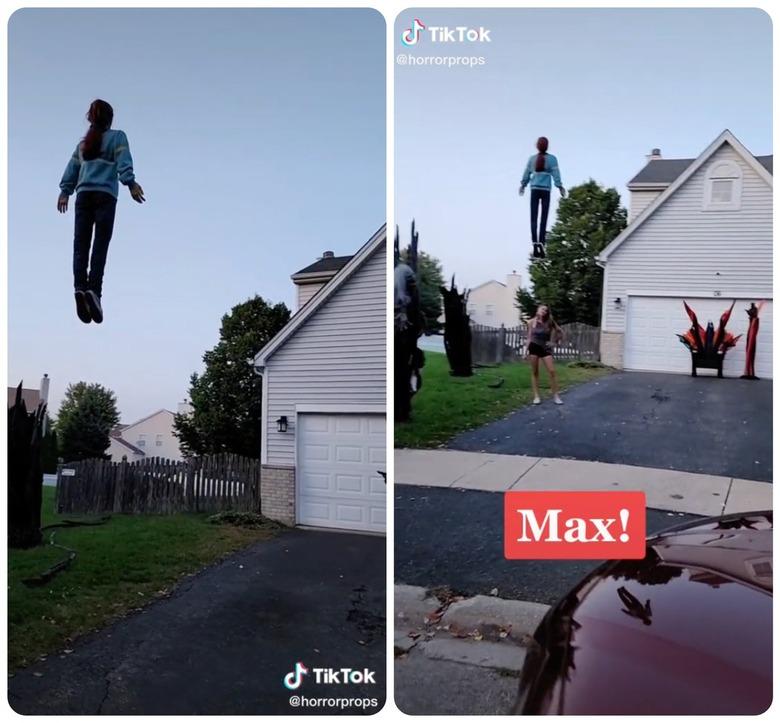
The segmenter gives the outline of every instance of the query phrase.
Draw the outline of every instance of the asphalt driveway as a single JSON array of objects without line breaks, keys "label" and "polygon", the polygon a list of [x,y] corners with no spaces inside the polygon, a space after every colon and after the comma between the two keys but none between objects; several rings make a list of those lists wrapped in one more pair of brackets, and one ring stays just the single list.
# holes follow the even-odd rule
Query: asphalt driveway
[{"label": "asphalt driveway", "polygon": [[[48,659],[17,673],[9,682],[9,703],[20,714],[131,714],[135,715],[316,713],[327,714],[376,712],[385,700],[385,538],[291,529],[272,540],[260,542],[199,573],[177,588],[172,596],[79,641],[71,654],[51,654]],[[320,667],[375,670],[375,685],[318,685],[310,674],[296,693],[308,697],[377,698],[376,709],[291,709],[283,678],[300,661],[310,669]]]},{"label": "asphalt driveway", "polygon": [[456,436],[447,445],[454,449],[597,461],[701,473],[772,482],[772,382],[636,372],[619,372],[572,388],[563,394],[564,406],[556,406],[546,397],[541,405],[521,408],[504,419]]},{"label": "asphalt driveway", "polygon": [[[585,560],[508,560],[504,558],[503,523],[503,493],[403,485],[397,485],[394,490],[395,528],[395,582],[428,588],[446,586],[465,596],[488,595],[495,589],[500,598],[554,604],[600,562]],[[647,535],[693,519],[695,516],[647,509]]]}]

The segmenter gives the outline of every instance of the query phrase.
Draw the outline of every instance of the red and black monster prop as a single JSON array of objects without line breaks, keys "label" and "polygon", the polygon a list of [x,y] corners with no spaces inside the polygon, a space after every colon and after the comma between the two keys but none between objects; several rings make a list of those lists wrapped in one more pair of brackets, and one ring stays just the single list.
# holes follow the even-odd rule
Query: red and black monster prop
[{"label": "red and black monster prop", "polygon": [[692,363],[692,376],[697,376],[697,368],[716,369],[718,377],[722,377],[722,367],[726,352],[736,344],[741,335],[735,336],[726,330],[726,326],[730,318],[735,302],[721,315],[717,331],[715,329],[712,321],[708,322],[706,329],[700,326],[695,313],[684,300],[684,307],[692,323],[691,328],[684,334],[677,335],[680,340],[690,351]]},{"label": "red and black monster prop", "polygon": [[759,379],[755,374],[755,361],[757,341],[757,337],[759,329],[759,313],[765,302],[761,301],[758,306],[751,302],[750,307],[746,310],[749,320],[749,324],[746,337],[746,354],[744,374],[740,378],[754,380]]}]

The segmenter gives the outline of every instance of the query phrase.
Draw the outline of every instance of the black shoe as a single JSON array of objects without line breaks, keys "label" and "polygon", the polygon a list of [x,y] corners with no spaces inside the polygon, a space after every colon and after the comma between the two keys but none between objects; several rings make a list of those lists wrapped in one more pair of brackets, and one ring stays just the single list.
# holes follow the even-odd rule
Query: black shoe
[{"label": "black shoe", "polygon": [[538,258],[542,259],[546,259],[545,245],[543,244],[539,244],[539,251]]},{"label": "black shoe", "polygon": [[539,244],[534,242],[533,247],[533,258],[539,258],[540,256],[539,252],[540,248]]},{"label": "black shoe", "polygon": [[76,304],[77,317],[84,323],[87,324],[91,323],[92,319],[87,302],[85,291],[78,290],[74,293]]},{"label": "black shoe", "polygon": [[100,296],[95,291],[90,290],[86,292],[86,299],[92,319],[95,323],[102,323],[103,319],[103,313]]}]

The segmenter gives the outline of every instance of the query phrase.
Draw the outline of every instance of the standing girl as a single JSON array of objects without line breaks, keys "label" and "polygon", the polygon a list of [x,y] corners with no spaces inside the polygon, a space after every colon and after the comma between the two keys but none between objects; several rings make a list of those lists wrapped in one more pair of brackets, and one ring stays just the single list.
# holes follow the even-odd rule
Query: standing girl
[{"label": "standing girl", "polygon": [[539,360],[543,362],[547,370],[550,380],[554,403],[558,405],[564,404],[559,395],[557,379],[552,352],[552,342],[560,343],[563,335],[560,327],[555,321],[547,305],[540,305],[537,309],[535,316],[528,323],[528,338],[527,355],[531,361],[532,373],[532,388],[534,395],[533,404],[540,404],[539,385]]},{"label": "standing girl", "polygon": [[120,130],[111,130],[114,109],[106,102],[98,99],[92,102],[86,116],[90,126],[86,136],[80,141],[67,165],[60,184],[61,192],[56,206],[61,214],[67,212],[69,196],[76,190],[73,265],[76,308],[79,319],[84,323],[103,322],[102,297],[102,284],[109,243],[112,236],[118,192],[118,181],[127,186],[134,200],[142,204],[145,200],[142,188],[135,180],[133,165],[126,134]]},{"label": "standing girl", "polygon": [[[562,197],[565,197],[566,193],[561,181],[558,165],[556,157],[548,153],[549,140],[545,137],[539,137],[536,146],[538,152],[532,156],[528,160],[519,191],[520,195],[524,195],[525,189],[530,181],[531,191],[531,231],[534,258],[545,258],[546,228],[550,202],[551,187],[553,182],[559,190]],[[538,212],[541,205],[541,222],[538,224]]]}]

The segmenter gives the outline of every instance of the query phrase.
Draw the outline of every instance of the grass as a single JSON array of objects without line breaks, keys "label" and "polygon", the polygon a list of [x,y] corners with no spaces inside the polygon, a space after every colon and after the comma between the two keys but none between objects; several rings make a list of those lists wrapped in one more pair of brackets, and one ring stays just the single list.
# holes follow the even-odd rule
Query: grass
[{"label": "grass", "polygon": [[[471,378],[450,376],[446,354],[426,351],[426,364],[422,371],[423,386],[412,402],[412,418],[410,422],[395,424],[395,447],[426,448],[440,446],[457,434],[503,417],[512,411],[532,401],[530,363],[508,363],[492,368],[479,368]],[[605,375],[612,371],[607,367],[557,363],[556,368],[561,389]],[[549,381],[545,370],[540,370],[540,385],[542,397],[549,396]],[[497,383],[503,378],[502,385],[494,388],[488,385]]]},{"label": "grass", "polygon": [[[34,549],[9,551],[8,607],[9,611],[9,671],[23,667],[41,656],[67,649],[78,636],[93,630],[157,598],[166,596],[183,577],[252,542],[272,536],[274,528],[254,528],[209,524],[206,515],[179,514],[166,516],[116,515],[102,526],[56,529],[55,541],[76,551],[77,557],[69,568],[41,587],[29,588],[22,583],[23,579],[37,575],[67,555],[65,551],[48,545],[51,531],[44,531],[44,545]],[[54,488],[45,486],[42,513],[44,527],[65,518],[54,513]]]}]

